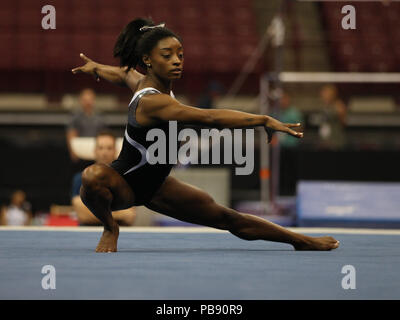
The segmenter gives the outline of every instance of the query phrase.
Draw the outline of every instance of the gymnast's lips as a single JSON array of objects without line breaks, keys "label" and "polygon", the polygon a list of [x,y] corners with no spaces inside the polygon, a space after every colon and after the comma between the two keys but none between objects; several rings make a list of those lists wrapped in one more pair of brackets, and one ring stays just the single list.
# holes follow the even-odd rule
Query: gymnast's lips
[{"label": "gymnast's lips", "polygon": [[173,69],[169,72],[174,73],[182,73],[182,68],[176,68],[174,69]]}]

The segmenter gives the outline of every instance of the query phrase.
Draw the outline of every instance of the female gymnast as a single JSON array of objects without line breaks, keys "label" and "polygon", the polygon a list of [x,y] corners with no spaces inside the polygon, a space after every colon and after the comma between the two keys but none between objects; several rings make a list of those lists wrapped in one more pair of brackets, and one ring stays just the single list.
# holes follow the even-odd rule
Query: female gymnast
[{"label": "female gymnast", "polygon": [[[162,24],[156,25],[150,20],[139,18],[130,22],[119,35],[114,48],[114,57],[119,57],[121,67],[103,65],[95,62],[81,54],[85,64],[72,70],[74,74],[82,72],[93,75],[97,80],[101,77],[115,84],[128,87],[135,93],[128,108],[128,121],[120,155],[111,165],[95,164],[86,168],[82,175],[82,185],[80,193],[83,202],[104,225],[104,230],[95,252],[116,252],[119,233],[119,229],[110,212],[141,205],[160,213],[183,221],[225,230],[242,239],[249,240],[266,240],[291,244],[297,250],[330,250],[339,247],[339,242],[331,237],[312,237],[292,232],[278,225],[253,215],[238,212],[218,204],[206,192],[169,176],[173,164],[149,164],[146,159],[146,148],[152,143],[146,140],[146,133],[153,128],[163,129],[169,142],[168,131],[168,121],[176,121],[180,124],[196,125],[221,129],[226,128],[250,128],[262,125],[268,133],[272,130],[281,131],[301,139],[303,133],[294,131],[301,124],[290,124],[282,123],[267,115],[257,115],[230,110],[212,109],[204,109],[183,105],[174,98],[171,84],[182,76],[184,58],[182,42],[178,36]],[[138,66],[148,69],[145,76],[134,69]]]}]

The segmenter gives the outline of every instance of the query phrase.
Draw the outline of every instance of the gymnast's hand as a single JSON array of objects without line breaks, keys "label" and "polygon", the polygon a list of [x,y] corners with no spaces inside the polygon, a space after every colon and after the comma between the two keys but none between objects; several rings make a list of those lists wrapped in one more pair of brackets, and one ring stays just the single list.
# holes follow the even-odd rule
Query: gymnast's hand
[{"label": "gymnast's hand", "polygon": [[268,121],[267,122],[264,126],[265,131],[266,130],[268,137],[268,143],[270,143],[272,138],[272,136],[275,131],[279,131],[284,132],[293,136],[297,138],[302,138],[303,136],[303,132],[299,132],[292,129],[293,128],[297,128],[302,127],[300,123],[293,124],[289,123],[283,123],[271,117],[268,117]]},{"label": "gymnast's hand", "polygon": [[81,53],[80,56],[86,63],[83,66],[72,69],[72,73],[74,74],[81,73],[91,74],[95,79],[98,83],[100,81],[100,77],[98,75],[96,71],[97,67],[97,63],[92,60],[84,55],[85,54]]}]

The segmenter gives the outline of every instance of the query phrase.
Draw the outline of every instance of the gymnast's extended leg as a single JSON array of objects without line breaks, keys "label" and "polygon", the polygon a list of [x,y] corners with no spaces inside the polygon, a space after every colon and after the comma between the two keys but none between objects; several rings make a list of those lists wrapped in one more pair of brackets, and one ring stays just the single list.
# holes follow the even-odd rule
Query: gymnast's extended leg
[{"label": "gymnast's extended leg", "polygon": [[249,240],[264,240],[287,243],[293,245],[296,250],[330,250],[339,247],[339,242],[333,238],[328,236],[324,237],[312,237],[293,232],[266,220],[253,215],[238,212],[234,210],[218,204],[205,192],[188,184],[182,182],[169,176],[147,206],[148,208],[183,221],[207,226],[230,231],[233,234],[242,239]]}]

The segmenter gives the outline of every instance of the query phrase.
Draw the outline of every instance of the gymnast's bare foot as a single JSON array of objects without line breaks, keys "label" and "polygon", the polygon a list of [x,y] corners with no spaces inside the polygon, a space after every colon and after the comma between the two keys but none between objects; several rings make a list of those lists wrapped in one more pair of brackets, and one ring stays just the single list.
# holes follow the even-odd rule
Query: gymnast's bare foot
[{"label": "gymnast's bare foot", "polygon": [[338,241],[332,237],[328,236],[323,236],[325,237],[306,237],[303,242],[296,244],[292,244],[295,248],[295,250],[311,250],[322,251],[326,251],[338,248],[339,246],[339,241]]},{"label": "gymnast's bare foot", "polygon": [[119,227],[117,223],[115,223],[111,230],[107,230],[105,229],[96,249],[96,252],[107,252],[105,253],[112,252],[117,252],[117,243],[119,235]]}]

